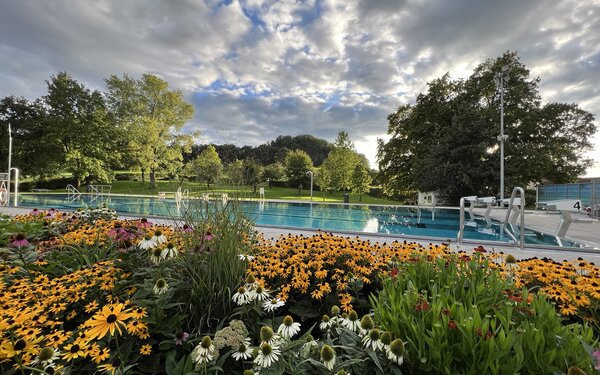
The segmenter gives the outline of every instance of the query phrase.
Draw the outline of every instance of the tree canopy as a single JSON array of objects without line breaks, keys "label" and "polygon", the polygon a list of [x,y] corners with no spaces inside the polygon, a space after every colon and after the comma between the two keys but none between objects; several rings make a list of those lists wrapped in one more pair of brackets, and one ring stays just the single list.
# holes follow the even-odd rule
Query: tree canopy
[{"label": "tree canopy", "polygon": [[418,95],[414,104],[400,106],[397,111],[388,116],[389,142],[379,141],[378,149],[379,175],[387,194],[400,194],[410,191],[438,191],[452,203],[467,195],[495,195],[499,193],[499,168],[500,160],[497,137],[500,131],[500,100],[493,76],[507,65],[509,78],[504,88],[504,114],[505,134],[509,137],[505,143],[505,177],[507,192],[513,187],[546,181],[567,182],[575,180],[592,162],[582,155],[592,147],[589,140],[596,129],[593,116],[575,104],[553,103],[542,105],[538,87],[540,78],[531,78],[529,69],[521,63],[516,53],[508,52],[501,57],[487,60],[478,66],[467,80],[452,80],[447,74],[428,83],[428,91]]},{"label": "tree canopy", "polygon": [[210,188],[210,184],[215,184],[219,179],[223,170],[223,166],[214,146],[210,145],[204,150],[197,157],[186,164],[186,172],[191,175],[196,176],[197,180],[206,183],[208,189]]},{"label": "tree canopy", "polygon": [[285,159],[284,166],[286,175],[290,186],[295,187],[299,186],[301,184],[305,184],[309,179],[307,175],[307,172],[312,170],[313,166],[310,156],[305,152],[301,150],[295,150],[288,153]]},{"label": "tree canopy", "polygon": [[105,80],[108,90],[107,96],[109,105],[118,126],[127,136],[127,148],[130,159],[142,172],[149,171],[151,185],[155,187],[155,173],[160,170],[169,173],[174,173],[181,167],[183,158],[182,152],[189,152],[193,141],[193,135],[183,134],[181,130],[183,126],[193,116],[193,106],[185,101],[181,90],[169,90],[167,82],[153,75],[145,74],[138,80],[126,75],[121,78],[114,75]]}]

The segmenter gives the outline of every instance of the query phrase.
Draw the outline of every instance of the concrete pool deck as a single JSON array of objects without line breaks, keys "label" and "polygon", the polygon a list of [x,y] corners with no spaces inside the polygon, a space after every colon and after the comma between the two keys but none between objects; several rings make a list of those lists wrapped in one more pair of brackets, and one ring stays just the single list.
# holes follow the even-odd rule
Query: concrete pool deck
[{"label": "concrete pool deck", "polygon": [[[589,249],[577,249],[569,248],[561,249],[537,247],[526,247],[523,251],[513,246],[498,244],[484,246],[490,251],[512,254],[518,258],[547,257],[559,261],[564,259],[569,260],[574,260],[580,257],[600,264],[600,221],[596,220],[590,223],[572,223],[566,237],[576,241],[587,243],[593,247]],[[560,221],[560,216],[539,211],[525,211],[525,226],[546,233],[554,233]],[[414,238],[399,236],[380,235],[375,233],[354,233],[333,231],[333,233],[347,237],[354,237],[358,236],[371,242],[388,243],[396,240],[401,241],[417,242],[423,244],[447,242],[436,239],[431,240],[420,238]],[[314,235],[317,230],[257,226],[256,228],[268,239],[275,239],[282,235]],[[25,214],[31,211],[31,208],[8,207],[0,207],[0,214],[13,216],[19,214]],[[461,245],[451,240],[450,245],[453,250],[471,250],[476,246],[476,242],[468,242]],[[507,209],[495,208],[490,215],[494,219],[503,220]],[[172,219],[152,219],[150,220],[169,224],[174,223]],[[484,209],[475,208],[474,213],[483,215]]]}]

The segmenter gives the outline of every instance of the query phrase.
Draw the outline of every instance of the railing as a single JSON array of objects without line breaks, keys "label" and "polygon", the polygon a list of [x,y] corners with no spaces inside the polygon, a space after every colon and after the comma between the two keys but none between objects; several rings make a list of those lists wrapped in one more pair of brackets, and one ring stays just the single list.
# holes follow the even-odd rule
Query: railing
[{"label": "railing", "polygon": [[81,195],[80,191],[71,184],[68,184],[66,187],[67,193],[68,193],[67,197],[67,201],[70,202],[72,202],[80,198],[82,196]]},{"label": "railing", "polygon": [[[508,207],[502,227],[502,230],[510,237],[515,241],[517,241],[513,233],[508,230],[508,226],[516,223],[518,216],[520,216],[520,220],[519,241],[515,243],[515,245],[519,244],[521,250],[524,250],[524,219],[525,196],[524,189],[520,187],[515,187],[512,192]],[[517,204],[520,208],[515,208],[515,199],[519,199]],[[516,193],[520,193],[520,198],[516,198]]]},{"label": "railing", "polygon": [[88,187],[90,194],[90,198],[91,196],[90,202],[94,201],[100,197],[104,197],[105,195],[110,196],[110,192],[112,187],[111,185],[89,185]]},{"label": "railing", "polygon": [[[522,250],[524,247],[524,211],[525,201],[524,190],[517,186],[513,191],[510,199],[508,208],[505,219],[502,225],[501,229],[512,241],[515,246],[519,245]],[[486,205],[485,218],[486,222],[491,225],[490,213],[491,213],[492,206],[496,201],[495,197],[487,197],[468,196],[460,198],[460,202],[459,230],[457,236],[457,243],[463,244],[465,225],[465,203],[469,203],[469,214],[472,219],[474,216],[473,208],[477,205]],[[518,240],[512,232],[507,228],[509,224],[515,224],[519,213],[521,217],[520,234],[520,240]],[[518,191],[520,194],[519,202],[520,210],[515,207],[515,196]]]}]

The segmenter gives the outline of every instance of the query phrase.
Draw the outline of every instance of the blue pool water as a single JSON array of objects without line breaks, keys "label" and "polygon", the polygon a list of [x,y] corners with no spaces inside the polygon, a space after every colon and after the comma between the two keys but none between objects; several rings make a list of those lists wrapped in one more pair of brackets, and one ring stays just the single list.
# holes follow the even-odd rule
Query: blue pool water
[{"label": "blue pool water", "polygon": [[[414,237],[423,237],[455,241],[459,227],[459,210],[446,208],[421,208],[402,206],[377,206],[330,204],[242,201],[242,209],[258,225],[318,229],[329,231],[350,231]],[[54,208],[62,210],[74,210],[78,208],[97,207],[104,204],[123,215],[178,217],[186,207],[181,205],[178,209],[175,199],[162,199],[155,197],[117,196],[92,198],[83,194],[79,199],[71,200],[67,194],[21,194],[19,198],[19,205],[24,207],[39,208]],[[467,211],[464,239],[469,240],[509,242],[510,238],[501,232],[499,222],[493,222],[489,226],[481,217],[470,218]],[[525,243],[552,246],[560,246],[555,236],[525,229]],[[562,238],[562,246],[581,247],[581,245]],[[199,201],[192,201],[188,204],[192,205]],[[521,230],[517,227],[515,231]]]}]

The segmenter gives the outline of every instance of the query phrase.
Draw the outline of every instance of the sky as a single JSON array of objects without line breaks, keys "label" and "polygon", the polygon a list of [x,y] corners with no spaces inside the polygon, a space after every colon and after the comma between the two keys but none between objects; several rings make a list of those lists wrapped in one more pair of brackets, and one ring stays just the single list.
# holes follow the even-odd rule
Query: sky
[{"label": "sky", "polygon": [[[425,91],[427,82],[448,72],[453,79],[468,77],[474,68],[486,59],[500,56],[507,50],[516,51],[533,76],[541,77],[540,90],[544,102],[574,102],[596,116],[596,126],[600,128],[600,0],[313,0],[300,1],[236,0],[221,1],[209,0],[0,0],[0,97],[11,95],[34,99],[46,94],[46,80],[60,71],[66,71],[88,88],[104,90],[104,79],[113,74],[127,74],[137,78],[146,73],[155,74],[169,82],[171,88],[180,89],[195,108],[194,118],[185,126],[186,131],[201,130],[200,143],[259,145],[282,135],[311,134],[332,142],[340,130],[347,131],[360,153],[364,153],[375,167],[376,141],[387,136],[387,116],[403,104],[414,102],[418,94]],[[586,176],[600,177],[600,131],[591,140],[596,149],[588,155],[596,160]]]}]

